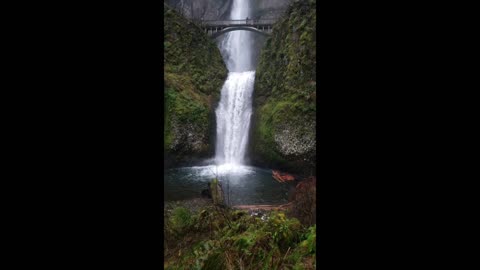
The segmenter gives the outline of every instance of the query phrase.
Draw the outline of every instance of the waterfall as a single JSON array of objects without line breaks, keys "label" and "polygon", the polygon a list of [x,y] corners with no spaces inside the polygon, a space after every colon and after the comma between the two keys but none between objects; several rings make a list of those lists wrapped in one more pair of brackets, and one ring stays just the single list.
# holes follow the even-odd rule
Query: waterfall
[{"label": "waterfall", "polygon": [[231,72],[228,77],[222,89],[220,102],[216,111],[217,123],[217,135],[216,154],[217,164],[242,164],[248,139],[248,134],[250,119],[252,113],[251,98],[253,90],[254,76],[254,71],[247,71],[245,72]]},{"label": "waterfall", "polygon": [[[229,73],[221,91],[221,98],[216,113],[217,131],[216,154],[215,158],[218,165],[239,165],[243,164],[248,140],[248,135],[252,110],[252,96],[254,84],[255,71],[252,65],[252,44],[251,33],[247,31],[233,31],[227,33],[223,41],[220,45]],[[249,0],[234,0],[230,16],[230,19],[235,20],[246,19],[249,15]]]}]

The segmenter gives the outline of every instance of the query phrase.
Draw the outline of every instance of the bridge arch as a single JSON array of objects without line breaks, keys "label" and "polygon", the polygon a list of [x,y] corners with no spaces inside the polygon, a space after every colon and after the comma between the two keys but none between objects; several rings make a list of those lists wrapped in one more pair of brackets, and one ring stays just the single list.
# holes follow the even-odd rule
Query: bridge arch
[{"label": "bridge arch", "polygon": [[277,19],[252,19],[248,20],[205,20],[200,22],[201,28],[212,38],[216,38],[226,33],[233,31],[237,31],[241,30],[253,32],[265,36],[269,36],[273,30],[273,26]]},{"label": "bridge arch", "polygon": [[218,32],[212,33],[211,37],[214,38],[216,38],[224,34],[232,31],[236,31],[243,30],[253,32],[260,34],[264,36],[268,36],[270,34],[254,27],[246,26],[231,26],[229,27],[224,28]]}]

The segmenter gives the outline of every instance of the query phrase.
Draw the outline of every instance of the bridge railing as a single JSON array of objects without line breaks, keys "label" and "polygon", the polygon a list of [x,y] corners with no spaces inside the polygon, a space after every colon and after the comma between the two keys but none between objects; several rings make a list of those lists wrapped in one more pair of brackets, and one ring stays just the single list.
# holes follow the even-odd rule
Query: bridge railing
[{"label": "bridge railing", "polygon": [[200,22],[202,25],[207,26],[211,26],[240,25],[270,25],[276,22],[278,20],[276,19],[247,19],[249,20],[244,19],[242,20],[204,20]]}]

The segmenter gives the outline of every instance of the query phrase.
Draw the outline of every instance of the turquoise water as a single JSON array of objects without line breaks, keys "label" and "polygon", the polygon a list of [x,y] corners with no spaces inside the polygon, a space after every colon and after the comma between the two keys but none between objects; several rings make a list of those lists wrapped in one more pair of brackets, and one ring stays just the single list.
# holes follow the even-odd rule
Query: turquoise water
[{"label": "turquoise water", "polygon": [[230,167],[222,166],[218,167],[212,166],[201,166],[197,167],[188,167],[171,169],[164,171],[164,195],[165,201],[171,201],[184,200],[201,197],[201,191],[207,188],[207,184],[217,175],[223,188],[226,197],[229,197],[229,205],[252,204],[276,204],[287,203],[289,192],[294,185],[293,183],[280,183],[273,179],[271,170],[247,166],[234,166]]}]

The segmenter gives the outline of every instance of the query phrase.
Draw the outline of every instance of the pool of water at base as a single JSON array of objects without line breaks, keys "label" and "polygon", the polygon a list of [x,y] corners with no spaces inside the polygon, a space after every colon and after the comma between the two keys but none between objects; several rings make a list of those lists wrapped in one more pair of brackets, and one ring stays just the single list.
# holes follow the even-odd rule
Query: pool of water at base
[{"label": "pool of water at base", "polygon": [[200,197],[202,190],[207,189],[209,182],[217,176],[221,184],[226,198],[229,194],[229,205],[254,204],[278,204],[287,203],[290,190],[294,187],[294,183],[280,183],[273,179],[271,170],[256,167],[246,166],[231,165],[187,167],[169,169],[164,172],[164,197],[165,201],[175,201],[186,200]]}]

